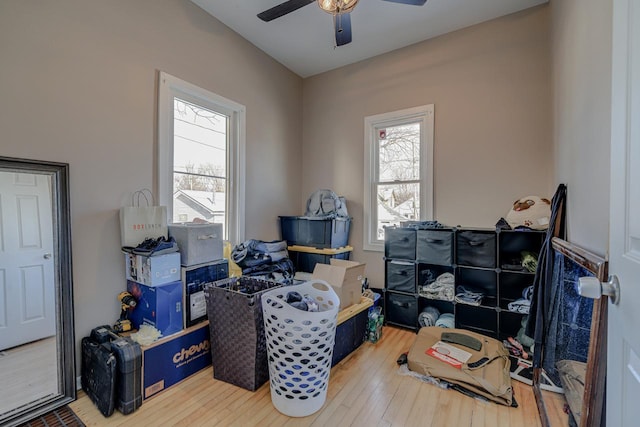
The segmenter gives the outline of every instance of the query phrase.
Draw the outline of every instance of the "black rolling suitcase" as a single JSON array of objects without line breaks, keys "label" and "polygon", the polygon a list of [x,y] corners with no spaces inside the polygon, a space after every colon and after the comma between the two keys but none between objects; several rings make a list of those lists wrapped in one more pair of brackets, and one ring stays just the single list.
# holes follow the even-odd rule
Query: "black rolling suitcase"
[{"label": "black rolling suitcase", "polygon": [[81,376],[81,384],[83,389],[105,417],[111,416],[114,410],[116,383],[116,358],[110,349],[88,337],[84,337],[81,341],[82,353]]},{"label": "black rolling suitcase", "polygon": [[122,413],[126,415],[135,411],[142,405],[142,382],[141,378],[142,360],[142,353],[139,344],[128,338],[119,337],[110,342],[111,349],[117,360],[116,395],[116,408]]},{"label": "black rolling suitcase", "polygon": [[139,344],[129,338],[121,337],[114,332],[109,325],[105,325],[93,329],[91,333],[91,338],[95,341],[101,343],[109,348],[112,352],[117,360],[116,367],[116,382],[115,407],[122,413],[126,415],[132,413],[142,405],[142,382],[141,378],[142,360],[142,353]]}]

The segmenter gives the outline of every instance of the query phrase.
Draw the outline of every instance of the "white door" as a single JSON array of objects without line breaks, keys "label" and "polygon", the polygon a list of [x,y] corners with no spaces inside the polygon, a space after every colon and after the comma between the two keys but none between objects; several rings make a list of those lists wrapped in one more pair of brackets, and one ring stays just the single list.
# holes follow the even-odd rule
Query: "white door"
[{"label": "white door", "polygon": [[610,303],[608,314],[607,385],[607,426],[637,426],[640,422],[640,406],[638,402],[640,394],[640,178],[640,2],[636,0],[613,0],[612,109],[610,242],[609,247],[610,255],[609,272],[618,276],[621,289],[619,306]]},{"label": "white door", "polygon": [[54,248],[53,223],[51,189],[51,178],[46,175],[19,173],[0,172],[0,350],[12,347],[56,334]]}]

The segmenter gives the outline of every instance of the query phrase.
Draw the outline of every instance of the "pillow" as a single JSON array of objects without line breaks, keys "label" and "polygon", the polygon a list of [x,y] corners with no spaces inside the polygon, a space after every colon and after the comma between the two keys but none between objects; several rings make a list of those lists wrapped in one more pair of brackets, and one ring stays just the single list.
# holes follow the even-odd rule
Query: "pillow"
[{"label": "pillow", "polygon": [[536,230],[543,230],[548,229],[551,212],[550,207],[551,203],[548,199],[535,196],[527,196],[514,202],[512,209],[508,213],[505,219],[511,228],[522,227],[527,227]]}]

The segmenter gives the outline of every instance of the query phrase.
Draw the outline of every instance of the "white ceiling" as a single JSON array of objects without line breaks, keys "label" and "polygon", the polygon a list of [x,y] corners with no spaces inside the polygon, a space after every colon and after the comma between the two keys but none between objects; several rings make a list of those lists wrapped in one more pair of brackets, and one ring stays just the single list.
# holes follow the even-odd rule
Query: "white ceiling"
[{"label": "white ceiling", "polygon": [[378,0],[361,0],[351,14],[353,41],[349,44],[336,48],[332,16],[322,11],[315,2],[289,14],[269,22],[264,22],[255,15],[285,1],[283,0],[190,0],[219,20],[266,53],[303,78],[353,63],[459,29],[541,4],[549,0],[428,0],[424,6],[413,6]]}]

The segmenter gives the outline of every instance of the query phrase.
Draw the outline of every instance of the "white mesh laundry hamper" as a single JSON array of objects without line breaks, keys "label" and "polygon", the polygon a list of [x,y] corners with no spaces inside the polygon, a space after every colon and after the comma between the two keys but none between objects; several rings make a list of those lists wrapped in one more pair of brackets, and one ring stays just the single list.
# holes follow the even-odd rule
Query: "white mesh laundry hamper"
[{"label": "white mesh laundry hamper", "polygon": [[[302,417],[310,415],[319,410],[325,403],[335,339],[335,334],[340,302],[339,298],[328,283],[320,280],[312,280],[299,285],[286,286],[268,291],[261,296],[266,338],[272,403],[283,414],[294,417]],[[286,295],[292,291],[296,291],[302,295],[314,298],[319,304],[319,312],[311,312],[300,310],[286,303]]]}]

